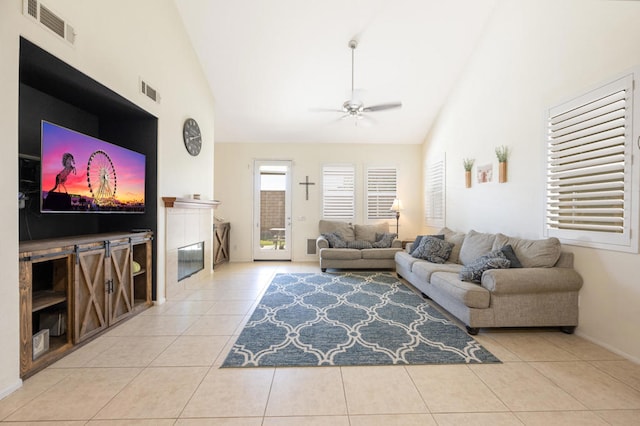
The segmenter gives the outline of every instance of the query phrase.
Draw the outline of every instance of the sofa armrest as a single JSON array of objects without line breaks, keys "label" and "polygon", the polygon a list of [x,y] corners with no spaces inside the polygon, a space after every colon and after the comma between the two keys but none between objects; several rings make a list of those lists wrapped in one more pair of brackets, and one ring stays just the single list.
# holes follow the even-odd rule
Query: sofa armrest
[{"label": "sofa armrest", "polygon": [[392,241],[391,248],[402,248],[402,240],[396,239],[395,239]]},{"label": "sofa armrest", "polygon": [[542,293],[553,292],[578,291],[582,286],[583,281],[581,276],[572,268],[564,268],[555,267],[551,268],[526,268],[496,269],[485,271],[482,276],[481,286],[494,293],[501,294]]},{"label": "sofa armrest", "polygon": [[316,244],[318,251],[323,248],[329,248],[329,244],[328,240],[321,236],[318,236],[316,240]]}]

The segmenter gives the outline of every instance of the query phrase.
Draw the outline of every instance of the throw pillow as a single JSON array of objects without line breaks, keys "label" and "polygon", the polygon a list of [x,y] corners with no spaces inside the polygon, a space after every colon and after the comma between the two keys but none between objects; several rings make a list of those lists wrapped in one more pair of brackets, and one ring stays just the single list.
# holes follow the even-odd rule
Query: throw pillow
[{"label": "throw pillow", "polygon": [[337,232],[332,232],[334,233],[330,233],[320,234],[328,241],[330,249],[331,248],[346,248],[347,246],[346,242],[342,239],[341,235]]},{"label": "throw pillow", "polygon": [[413,243],[412,243],[410,255],[413,255],[413,253],[419,246],[422,239],[428,236],[429,236],[443,240],[445,239],[445,238],[444,234],[440,234],[436,235],[421,235],[417,236]]},{"label": "throw pillow", "polygon": [[517,257],[512,246],[510,244],[506,244],[508,245],[503,246],[500,250],[504,255],[510,262],[510,268],[521,268],[523,267],[520,261]]},{"label": "throw pillow", "polygon": [[482,274],[486,271],[492,269],[504,269],[509,268],[510,262],[500,250],[496,250],[485,255],[481,256],[462,268],[459,273],[459,279],[479,283],[481,282]]},{"label": "throw pillow", "polygon": [[453,244],[437,238],[429,236],[422,238],[418,247],[411,255],[416,258],[421,258],[433,263],[445,263],[449,257],[453,246]]},{"label": "throw pillow", "polygon": [[376,233],[376,240],[372,245],[373,248],[390,248],[394,239],[397,237],[397,233]]},{"label": "throw pillow", "polygon": [[372,248],[372,243],[368,241],[364,240],[353,240],[355,241],[350,241],[346,242],[347,248],[354,249],[368,249]]}]

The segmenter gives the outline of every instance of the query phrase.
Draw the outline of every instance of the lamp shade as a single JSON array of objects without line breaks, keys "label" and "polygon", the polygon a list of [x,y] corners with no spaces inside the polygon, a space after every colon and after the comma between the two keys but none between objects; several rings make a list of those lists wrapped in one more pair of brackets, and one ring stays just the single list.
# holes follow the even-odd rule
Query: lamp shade
[{"label": "lamp shade", "polygon": [[393,203],[390,209],[392,211],[398,212],[402,210],[403,210],[403,206],[401,200],[397,199],[394,199]]}]

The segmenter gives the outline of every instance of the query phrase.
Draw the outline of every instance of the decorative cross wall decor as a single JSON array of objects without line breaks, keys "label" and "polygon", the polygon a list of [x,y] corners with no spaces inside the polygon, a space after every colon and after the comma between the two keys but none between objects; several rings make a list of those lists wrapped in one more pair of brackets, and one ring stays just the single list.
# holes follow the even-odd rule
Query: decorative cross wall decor
[{"label": "decorative cross wall decor", "polygon": [[306,200],[309,200],[309,186],[311,185],[315,185],[315,183],[311,182],[309,182],[309,178],[307,175],[305,178],[305,182],[301,182],[298,184],[303,185],[307,186],[306,187]]}]

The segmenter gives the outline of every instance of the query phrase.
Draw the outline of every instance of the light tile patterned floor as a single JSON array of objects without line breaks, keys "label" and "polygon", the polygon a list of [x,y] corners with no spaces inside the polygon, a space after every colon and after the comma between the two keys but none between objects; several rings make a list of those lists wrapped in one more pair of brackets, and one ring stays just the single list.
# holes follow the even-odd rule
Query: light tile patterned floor
[{"label": "light tile patterned floor", "polygon": [[263,291],[277,272],[318,272],[318,264],[278,262],[227,263],[217,269],[212,280],[195,284],[164,305],[156,306],[120,325],[26,381],[23,387],[0,402],[0,424],[75,425],[211,425],[256,426],[309,425],[313,426],[440,425],[640,425],[640,366],[575,335],[567,335],[555,330],[483,330],[476,338],[502,360],[503,364],[475,365],[230,369],[218,369]]}]

